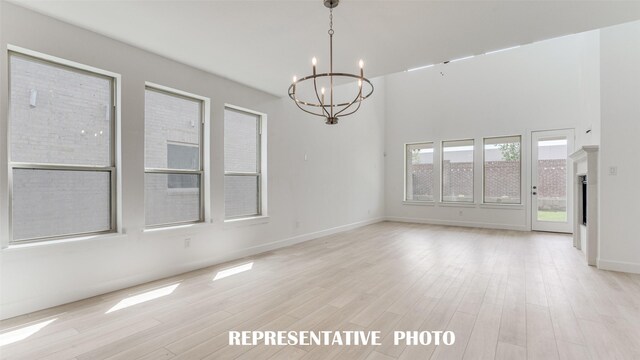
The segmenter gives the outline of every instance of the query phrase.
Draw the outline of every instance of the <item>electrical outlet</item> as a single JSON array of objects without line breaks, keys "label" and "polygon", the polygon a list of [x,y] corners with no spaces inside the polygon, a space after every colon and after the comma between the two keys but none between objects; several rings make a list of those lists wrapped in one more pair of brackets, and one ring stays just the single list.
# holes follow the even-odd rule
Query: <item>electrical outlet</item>
[{"label": "electrical outlet", "polygon": [[609,175],[614,176],[618,175],[617,174],[617,166],[610,166],[609,169]]},{"label": "electrical outlet", "polygon": [[191,238],[185,238],[184,241],[184,248],[189,248],[190,246]]}]

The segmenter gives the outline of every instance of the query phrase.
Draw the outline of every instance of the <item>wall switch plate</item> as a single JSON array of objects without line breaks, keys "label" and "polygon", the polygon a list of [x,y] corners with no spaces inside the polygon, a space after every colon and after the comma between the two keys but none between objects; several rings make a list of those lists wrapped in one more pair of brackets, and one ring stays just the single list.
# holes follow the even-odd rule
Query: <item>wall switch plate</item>
[{"label": "wall switch plate", "polygon": [[617,174],[617,166],[610,166],[609,169],[609,175],[612,176],[616,176]]}]

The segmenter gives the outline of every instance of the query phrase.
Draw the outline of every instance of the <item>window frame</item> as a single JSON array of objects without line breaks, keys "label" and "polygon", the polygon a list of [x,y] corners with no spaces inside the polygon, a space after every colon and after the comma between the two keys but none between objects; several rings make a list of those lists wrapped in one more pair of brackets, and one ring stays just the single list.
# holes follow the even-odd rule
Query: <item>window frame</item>
[{"label": "window frame", "polygon": [[[145,82],[144,91],[154,91],[166,95],[180,98],[199,103],[200,110],[199,133],[199,163],[198,169],[194,170],[190,169],[168,169],[146,167],[146,118],[144,119],[145,129],[143,133],[143,138],[145,157],[144,175],[151,174],[165,174],[167,175],[178,174],[199,175],[199,218],[195,220],[180,221],[156,224],[146,224],[146,204],[144,208],[145,218],[144,229],[154,229],[201,223],[205,223],[205,175],[206,177],[204,152],[205,144],[205,139],[204,135],[206,128],[206,113],[209,99],[204,97],[149,82]],[[181,189],[168,189],[169,194],[184,193]],[[142,188],[146,193],[146,184]]]},{"label": "window frame", "polygon": [[[248,176],[257,178],[257,213],[250,215],[227,216],[226,211],[226,205],[224,208],[224,222],[230,222],[265,217],[267,216],[266,211],[266,192],[264,188],[266,185],[264,176],[266,171],[266,157],[263,158],[266,148],[266,141],[264,131],[267,115],[263,113],[245,108],[229,104],[224,104],[224,111],[229,110],[248,114],[257,117],[256,146],[257,151],[256,158],[256,172],[235,172],[226,170],[226,165],[223,164],[224,175],[224,180],[228,176]],[[223,150],[225,137],[223,128]],[[226,193],[224,193],[224,198],[226,201]],[[225,154],[223,152],[223,163]]]},{"label": "window frame", "polygon": [[[118,233],[117,183],[118,179],[117,166],[117,158],[118,128],[117,123],[119,108],[119,75],[106,71],[82,64],[14,46],[7,45],[7,70],[8,94],[7,131],[6,135],[7,143],[8,185],[8,245],[15,245],[46,242],[47,241],[114,233]],[[11,72],[11,60],[13,56],[78,73],[84,74],[109,80],[111,97],[109,153],[110,160],[108,166],[100,165],[84,165],[30,162],[20,162],[12,161],[11,150],[11,83],[12,79]],[[110,194],[110,228],[106,230],[70,233],[48,236],[42,236],[24,239],[14,239],[13,224],[14,219],[13,208],[13,169],[64,171],[76,171],[109,172],[110,184],[109,188]]]},{"label": "window frame", "polygon": [[[475,138],[464,138],[466,139],[444,140],[440,141],[440,204],[454,204],[458,205],[463,204],[475,205],[476,201],[475,180],[476,175],[475,171],[476,161],[476,143]],[[444,179],[444,161],[445,143],[457,142],[461,142],[464,141],[471,141],[472,145],[472,168],[473,173],[471,190],[472,188],[472,197],[471,201],[444,201],[444,188],[445,184]]]},{"label": "window frame", "polygon": [[[481,204],[484,205],[497,206],[501,207],[503,206],[508,207],[519,206],[523,205],[522,187],[523,173],[522,174],[523,166],[522,164],[523,158],[522,154],[523,150],[523,135],[505,135],[503,136],[494,136],[484,137],[482,141],[482,200]],[[486,140],[491,139],[509,138],[513,138],[516,137],[519,139],[520,148],[519,157],[519,187],[518,191],[519,197],[519,202],[515,203],[486,202],[486,191],[485,187],[486,183],[485,158],[485,150]]]},{"label": "window frame", "polygon": [[[406,203],[426,203],[430,204],[436,202],[436,194],[432,194],[432,200],[414,200],[416,199],[409,200],[407,194],[408,186],[407,188],[408,174],[408,162],[409,158],[408,155],[409,147],[417,145],[430,145],[433,152],[432,166],[434,166],[434,170],[435,172],[436,158],[436,143],[433,141],[423,141],[419,142],[405,143],[404,146],[404,192],[403,201]],[[436,187],[437,189],[436,178],[438,176],[433,176],[432,182],[433,180],[432,188],[435,193]]]}]

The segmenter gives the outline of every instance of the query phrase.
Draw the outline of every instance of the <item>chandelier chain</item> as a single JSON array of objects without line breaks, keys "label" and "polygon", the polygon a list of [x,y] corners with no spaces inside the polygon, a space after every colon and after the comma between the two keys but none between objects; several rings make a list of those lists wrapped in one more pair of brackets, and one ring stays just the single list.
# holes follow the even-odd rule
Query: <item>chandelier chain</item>
[{"label": "chandelier chain", "polygon": [[329,18],[330,22],[329,21],[330,28],[328,32],[329,35],[333,35],[334,34],[333,25],[333,12],[332,14],[333,8],[330,8],[330,14]]}]

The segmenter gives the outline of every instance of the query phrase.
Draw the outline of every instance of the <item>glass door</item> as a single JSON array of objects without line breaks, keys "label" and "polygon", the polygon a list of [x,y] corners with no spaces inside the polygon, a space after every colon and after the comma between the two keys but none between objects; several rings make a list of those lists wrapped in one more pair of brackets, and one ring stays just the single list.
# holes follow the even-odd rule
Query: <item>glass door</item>
[{"label": "glass door", "polygon": [[561,232],[571,233],[573,229],[572,187],[573,183],[570,178],[572,174],[572,167],[568,155],[573,152],[573,144],[574,136],[573,129],[565,130],[541,131],[532,132],[532,177],[531,182],[532,230],[540,231]]}]

